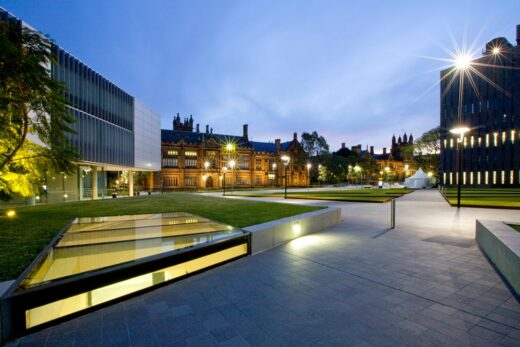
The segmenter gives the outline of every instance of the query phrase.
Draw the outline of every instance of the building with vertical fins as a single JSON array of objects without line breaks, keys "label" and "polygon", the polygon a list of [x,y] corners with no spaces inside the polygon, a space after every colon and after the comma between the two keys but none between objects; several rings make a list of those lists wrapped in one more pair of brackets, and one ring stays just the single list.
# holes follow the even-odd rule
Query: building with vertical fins
[{"label": "building with vertical fins", "polygon": [[[226,135],[213,133],[213,129],[206,125],[202,131],[197,123],[194,129],[193,116],[183,118],[177,113],[173,120],[173,129],[162,129],[161,133],[162,151],[162,170],[154,175],[154,187],[158,190],[185,190],[208,189],[222,189],[225,185],[227,189],[278,186],[284,186],[285,169],[287,172],[287,185],[292,186],[306,186],[308,182],[308,172],[306,166],[308,156],[297,139],[297,133],[293,134],[293,140],[283,142],[279,139],[269,142],[250,141],[248,130],[248,125],[244,123],[242,135]],[[284,155],[290,158],[289,164],[285,167],[281,159]]]},{"label": "building with vertical fins", "polygon": [[[136,191],[150,188],[152,181],[151,171],[160,170],[160,116],[135,98],[56,44],[52,44],[52,52],[56,60],[47,67],[52,77],[63,82],[67,89],[68,109],[76,122],[69,126],[77,133],[68,135],[72,143],[79,151],[81,160],[77,164],[77,171],[68,175],[62,173],[46,172],[46,181],[42,183],[42,193],[35,197],[36,202],[60,202],[102,198],[113,194],[134,195]],[[32,28],[0,7],[0,21],[21,28]]]},{"label": "building with vertical fins", "polygon": [[[441,100],[440,104],[441,144],[440,170],[442,184],[447,185],[457,185],[457,145],[458,135],[453,135],[448,131],[455,127],[464,126],[469,128],[462,141],[462,185],[467,186],[506,187],[520,187],[520,24],[516,28],[516,47],[503,37],[495,38],[487,43],[481,57],[471,61],[467,74],[471,74],[471,79],[465,78],[463,84],[459,84],[459,78],[451,79],[453,68],[441,71]],[[459,104],[459,89],[463,87],[462,102]]]}]

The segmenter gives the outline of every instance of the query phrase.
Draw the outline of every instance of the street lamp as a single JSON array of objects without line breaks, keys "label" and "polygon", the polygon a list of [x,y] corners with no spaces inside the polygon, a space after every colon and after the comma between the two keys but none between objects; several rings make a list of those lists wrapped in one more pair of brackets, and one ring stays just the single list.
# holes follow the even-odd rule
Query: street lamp
[{"label": "street lamp", "polygon": [[273,187],[276,187],[278,182],[277,181],[278,176],[276,171],[277,165],[278,164],[274,163],[272,165],[272,170],[274,173],[274,178]]},{"label": "street lamp", "polygon": [[281,158],[284,164],[284,173],[285,183],[284,198],[287,199],[287,167],[290,161],[290,157],[286,155],[283,155]]},{"label": "street lamp", "polygon": [[454,128],[450,129],[450,133],[456,135],[460,135],[457,141],[457,149],[458,163],[457,186],[457,208],[460,208],[461,204],[461,196],[462,174],[462,147],[464,135],[471,130],[467,127],[463,126],[459,126]]},{"label": "street lamp", "polygon": [[230,160],[228,164],[231,170],[232,170],[231,174],[232,172],[231,183],[231,191],[233,191],[233,184],[234,172],[235,160]]},{"label": "street lamp", "polygon": [[308,174],[307,176],[308,180],[308,189],[310,186],[310,170],[312,166],[312,164],[311,163],[307,163],[306,165]]},{"label": "street lamp", "polygon": [[223,171],[223,196],[225,196],[226,190],[225,191],[226,187],[226,174],[228,169],[225,165],[222,169]]}]

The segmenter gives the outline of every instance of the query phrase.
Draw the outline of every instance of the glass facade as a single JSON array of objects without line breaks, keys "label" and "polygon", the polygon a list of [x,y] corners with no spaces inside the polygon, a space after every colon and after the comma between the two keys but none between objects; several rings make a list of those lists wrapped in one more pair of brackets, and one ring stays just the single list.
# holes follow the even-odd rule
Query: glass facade
[{"label": "glass facade", "polygon": [[53,49],[57,64],[52,64],[51,71],[53,78],[63,81],[68,90],[65,96],[69,99],[70,112],[77,122],[70,127],[77,132],[70,135],[71,143],[80,150],[81,160],[126,166],[134,166],[134,98],[122,90],[62,49],[54,45]]}]

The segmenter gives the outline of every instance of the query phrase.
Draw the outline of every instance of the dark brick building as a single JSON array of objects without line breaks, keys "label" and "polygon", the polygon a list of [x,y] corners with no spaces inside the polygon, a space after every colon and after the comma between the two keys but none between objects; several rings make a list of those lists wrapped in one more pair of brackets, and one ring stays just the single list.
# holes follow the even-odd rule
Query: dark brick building
[{"label": "dark brick building", "polygon": [[517,25],[517,45],[513,46],[503,37],[496,38],[487,43],[482,57],[472,60],[465,73],[472,78],[466,77],[463,82],[462,102],[459,103],[459,90],[461,86],[458,77],[452,79],[453,68],[441,71],[441,101],[440,110],[441,138],[441,157],[440,170],[442,183],[446,185],[457,184],[457,135],[450,134],[449,130],[460,125],[471,128],[462,141],[462,184],[466,186],[520,187],[520,25]]}]

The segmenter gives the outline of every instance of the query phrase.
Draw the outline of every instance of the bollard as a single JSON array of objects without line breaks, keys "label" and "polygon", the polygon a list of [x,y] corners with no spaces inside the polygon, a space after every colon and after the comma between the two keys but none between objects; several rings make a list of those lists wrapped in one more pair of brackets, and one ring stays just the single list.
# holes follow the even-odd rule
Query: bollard
[{"label": "bollard", "polygon": [[392,199],[391,202],[391,229],[394,229],[395,227],[395,199]]}]

